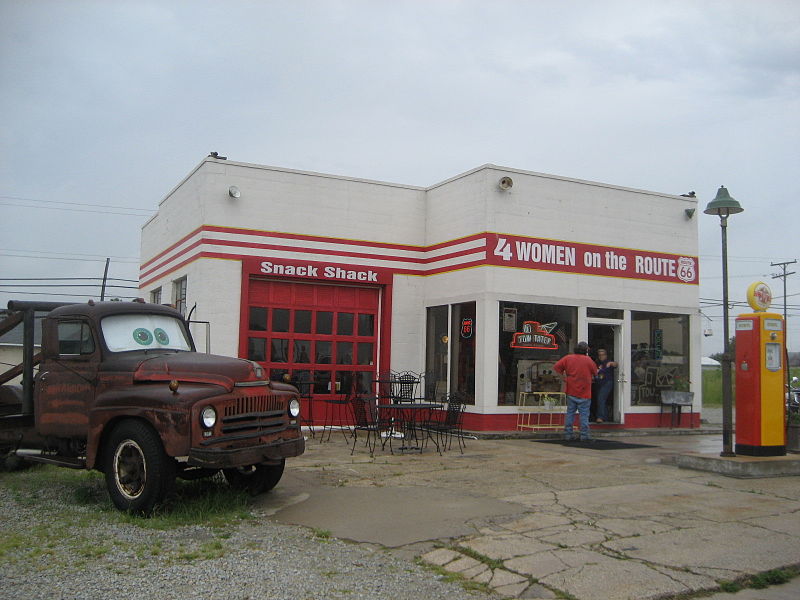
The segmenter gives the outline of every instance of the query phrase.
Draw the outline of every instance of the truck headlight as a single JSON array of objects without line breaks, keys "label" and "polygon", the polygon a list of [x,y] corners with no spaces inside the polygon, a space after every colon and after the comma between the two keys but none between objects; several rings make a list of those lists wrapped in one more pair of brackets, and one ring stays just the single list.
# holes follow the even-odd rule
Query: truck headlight
[{"label": "truck headlight", "polygon": [[202,410],[201,415],[201,422],[203,426],[208,429],[212,428],[216,423],[217,417],[216,410],[211,406],[207,406]]},{"label": "truck headlight", "polygon": [[293,398],[289,401],[288,410],[289,414],[291,418],[297,418],[300,413],[300,403],[297,398]]}]

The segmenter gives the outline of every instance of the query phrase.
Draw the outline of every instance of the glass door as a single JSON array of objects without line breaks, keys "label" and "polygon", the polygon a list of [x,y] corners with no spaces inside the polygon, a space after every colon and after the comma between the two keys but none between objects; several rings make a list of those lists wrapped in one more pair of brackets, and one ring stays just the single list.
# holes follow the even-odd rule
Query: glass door
[{"label": "glass door", "polygon": [[622,343],[622,323],[594,323],[590,321],[588,325],[588,342],[590,349],[589,355],[598,364],[599,370],[598,377],[593,385],[592,404],[590,418],[599,423],[607,422],[616,423],[621,423],[622,392],[623,394],[625,365]]}]

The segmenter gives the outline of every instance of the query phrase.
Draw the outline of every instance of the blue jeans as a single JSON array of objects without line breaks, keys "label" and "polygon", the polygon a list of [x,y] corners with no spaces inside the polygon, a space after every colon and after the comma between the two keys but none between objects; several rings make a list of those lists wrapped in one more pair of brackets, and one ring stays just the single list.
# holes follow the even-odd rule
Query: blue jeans
[{"label": "blue jeans", "polygon": [[614,386],[613,381],[607,380],[602,383],[598,386],[596,395],[597,399],[596,414],[597,419],[601,419],[605,421],[609,420],[607,412],[607,404],[609,396],[610,396]]},{"label": "blue jeans", "polygon": [[580,440],[586,440],[590,439],[589,426],[589,416],[591,403],[591,399],[585,399],[567,395],[567,410],[564,430],[568,438],[572,436],[574,418],[577,411],[579,415],[580,431]]}]

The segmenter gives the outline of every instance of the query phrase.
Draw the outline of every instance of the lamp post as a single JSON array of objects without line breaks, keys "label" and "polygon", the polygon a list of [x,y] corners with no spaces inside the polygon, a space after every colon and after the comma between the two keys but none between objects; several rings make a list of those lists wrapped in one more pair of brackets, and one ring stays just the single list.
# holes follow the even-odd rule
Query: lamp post
[{"label": "lamp post", "polygon": [[730,354],[728,304],[727,242],[727,220],[730,215],[740,213],[744,210],[736,200],[730,196],[726,187],[720,186],[715,198],[708,205],[703,213],[719,216],[720,220],[722,244],[723,314],[723,331],[722,382],[723,428],[723,450],[720,455],[724,457],[736,456],[733,447],[731,368],[732,358]]}]

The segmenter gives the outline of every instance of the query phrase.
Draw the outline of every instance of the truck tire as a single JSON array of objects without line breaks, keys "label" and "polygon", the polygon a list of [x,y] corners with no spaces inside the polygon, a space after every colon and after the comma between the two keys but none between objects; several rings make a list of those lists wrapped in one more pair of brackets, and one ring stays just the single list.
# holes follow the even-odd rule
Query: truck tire
[{"label": "truck tire", "polygon": [[233,469],[224,469],[223,474],[230,485],[235,489],[243,490],[253,495],[255,495],[269,491],[275,487],[281,479],[285,465],[285,459],[277,464],[259,464]]},{"label": "truck tire", "polygon": [[172,458],[165,454],[159,435],[147,424],[137,420],[128,420],[121,423],[112,430],[103,454],[103,463],[107,488],[113,504],[120,510],[136,514],[149,515],[155,506],[161,502],[172,491],[175,480],[175,464]]}]

